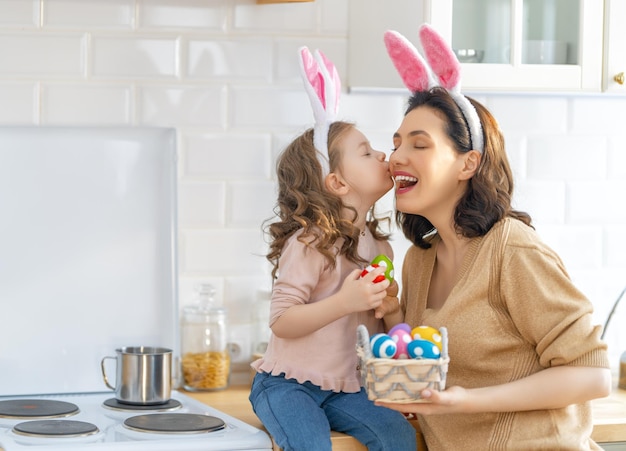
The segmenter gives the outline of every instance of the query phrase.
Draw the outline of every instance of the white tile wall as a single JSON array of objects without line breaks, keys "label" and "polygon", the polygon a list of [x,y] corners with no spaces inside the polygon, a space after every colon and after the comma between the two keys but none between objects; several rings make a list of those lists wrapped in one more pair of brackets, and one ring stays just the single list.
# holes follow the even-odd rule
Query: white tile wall
[{"label": "white tile wall", "polygon": [[[332,0],[276,5],[259,5],[250,0],[0,0],[0,124],[112,124],[176,126],[179,138],[179,175],[180,295],[182,305],[191,300],[194,282],[211,281],[218,289],[218,300],[228,306],[238,334],[254,331],[250,323],[258,288],[269,288],[269,266],[262,257],[266,247],[260,224],[271,216],[275,193],[272,177],[275,156],[294,136],[312,124],[312,116],[298,76],[296,50],[301,45],[320,48],[337,64],[340,75],[346,80],[348,0]],[[510,159],[517,180],[515,206],[531,213],[543,238],[560,253],[577,285],[596,304],[596,322],[603,323],[617,295],[626,283],[626,133],[623,116],[626,98],[613,96],[513,95],[483,93],[475,96],[492,110],[506,135]],[[379,150],[390,150],[390,136],[401,119],[406,96],[394,94],[343,93],[341,116],[357,122]],[[613,353],[626,349],[626,335],[617,328],[626,320],[626,300],[607,335]],[[397,233],[393,241],[398,267],[408,243]],[[393,196],[387,195],[381,203],[381,212],[393,209]]]}]

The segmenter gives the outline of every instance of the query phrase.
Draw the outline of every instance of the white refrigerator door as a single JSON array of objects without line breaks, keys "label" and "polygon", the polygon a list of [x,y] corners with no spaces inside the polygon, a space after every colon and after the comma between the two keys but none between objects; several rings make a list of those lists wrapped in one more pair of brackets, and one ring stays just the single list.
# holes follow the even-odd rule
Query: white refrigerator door
[{"label": "white refrigerator door", "polygon": [[[174,129],[141,127],[65,127],[26,126],[0,128],[0,395],[107,391],[101,376],[100,362],[103,356],[115,356],[115,348],[123,346],[166,346],[178,353],[176,243],[176,135]],[[115,361],[109,361],[108,379],[115,381]]]}]

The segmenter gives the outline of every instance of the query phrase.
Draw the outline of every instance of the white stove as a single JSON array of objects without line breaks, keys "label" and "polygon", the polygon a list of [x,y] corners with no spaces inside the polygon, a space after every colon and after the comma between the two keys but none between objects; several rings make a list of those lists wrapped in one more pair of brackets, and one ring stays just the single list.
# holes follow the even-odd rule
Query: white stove
[{"label": "white stove", "polygon": [[[75,449],[103,449],[115,451],[160,450],[176,451],[197,450],[272,450],[272,444],[267,434],[262,431],[206,405],[180,392],[174,391],[172,396],[173,406],[152,406],[152,410],[121,410],[117,405],[113,408],[104,405],[105,401],[111,401],[113,392],[96,393],[0,397],[0,449],[7,451],[30,449],[39,449],[47,451],[67,451]],[[217,431],[206,431],[186,432],[180,426],[181,432],[147,432],[129,428],[124,424],[127,419],[146,415],[167,417],[169,424],[179,425],[175,420],[188,414],[207,416],[218,423]],[[4,401],[14,400],[60,401],[78,406],[78,411],[65,416],[53,417],[46,415],[45,419],[34,416],[16,418],[3,416],[1,407]],[[84,434],[70,432],[70,437],[57,435],[60,425],[65,422],[73,422],[93,426]],[[18,425],[27,426],[35,422],[47,422],[49,433],[44,427],[41,435],[24,435],[13,430]]]},{"label": "white stove", "polygon": [[[105,407],[103,403],[114,397],[114,391],[105,391],[100,365],[102,357],[115,355],[115,349],[125,346],[155,346],[173,349],[172,388],[180,387],[180,358],[177,250],[177,138],[175,129],[147,127],[67,127],[27,126],[19,127],[0,127],[0,202],[4,216],[12,220],[0,222],[0,403],[30,410],[38,404],[55,405],[70,403],[77,409],[66,416],[39,419],[29,415],[0,416],[0,450],[10,451],[31,448],[53,451],[85,449],[130,450],[271,450],[270,438],[263,432],[174,390],[171,397],[181,404],[176,409],[132,412]],[[211,432],[185,432],[168,430],[183,420],[209,419],[221,426]],[[140,426],[155,419],[166,420],[167,432],[145,432]],[[59,436],[60,429],[70,428],[71,437]],[[140,422],[131,421],[131,429],[123,423],[143,414]]]}]

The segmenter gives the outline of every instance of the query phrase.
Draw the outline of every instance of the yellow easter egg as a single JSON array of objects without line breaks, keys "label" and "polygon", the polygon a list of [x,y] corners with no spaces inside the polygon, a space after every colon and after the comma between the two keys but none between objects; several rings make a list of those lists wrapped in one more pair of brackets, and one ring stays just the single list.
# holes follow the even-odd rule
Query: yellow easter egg
[{"label": "yellow easter egg", "polygon": [[441,351],[442,347],[442,338],[439,330],[433,327],[427,326],[418,326],[413,328],[411,332],[411,337],[415,340],[426,340],[434,343]]}]

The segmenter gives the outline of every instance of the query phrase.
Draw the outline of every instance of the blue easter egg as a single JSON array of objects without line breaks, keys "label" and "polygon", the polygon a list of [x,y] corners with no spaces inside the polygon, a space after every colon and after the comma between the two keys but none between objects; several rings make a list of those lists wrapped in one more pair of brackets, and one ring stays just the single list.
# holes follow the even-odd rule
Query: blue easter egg
[{"label": "blue easter egg", "polygon": [[436,344],[432,342],[427,340],[417,339],[418,340],[413,340],[407,345],[407,349],[408,353],[411,358],[418,358],[437,359],[441,357],[441,352]]},{"label": "blue easter egg", "polygon": [[391,337],[387,334],[379,333],[371,337],[370,342],[372,353],[374,357],[383,358],[393,358],[397,350],[397,345]]}]

